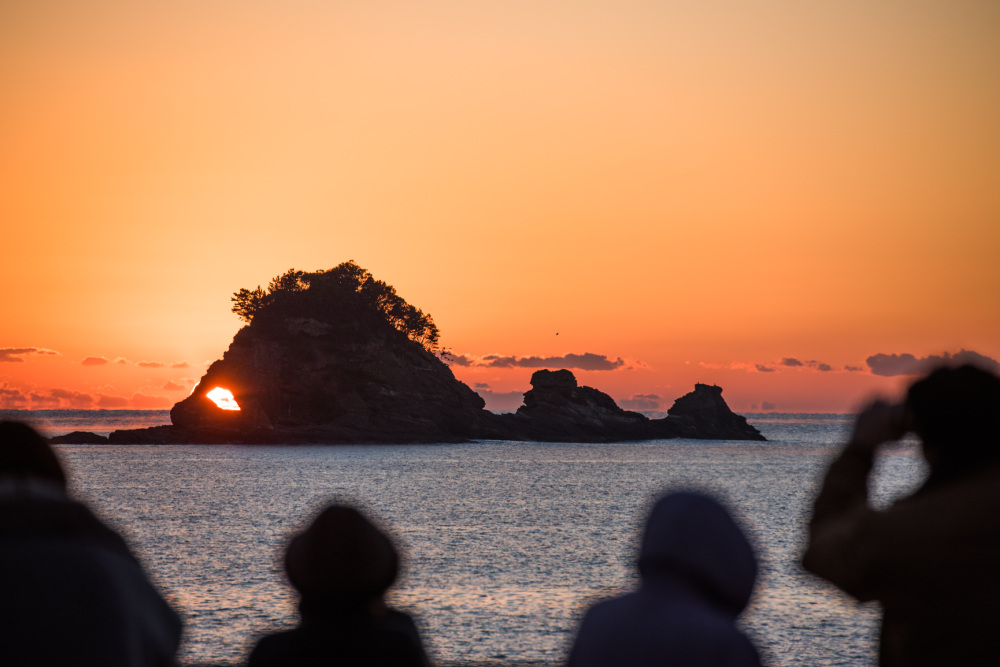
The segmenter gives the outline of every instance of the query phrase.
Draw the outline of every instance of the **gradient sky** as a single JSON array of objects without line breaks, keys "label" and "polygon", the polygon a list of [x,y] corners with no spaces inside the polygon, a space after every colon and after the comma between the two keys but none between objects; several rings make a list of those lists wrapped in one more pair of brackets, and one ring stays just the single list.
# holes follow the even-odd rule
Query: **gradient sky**
[{"label": "gradient sky", "polygon": [[454,372],[500,407],[525,390],[535,365],[573,366],[579,381],[604,390],[626,406],[664,408],[698,382],[717,383],[736,410],[847,411],[874,391],[898,391],[928,357],[960,354],[1000,360],[1000,4],[992,0],[862,1],[429,0],[425,2],[6,0],[0,4],[0,279],[0,407],[170,407],[226,348],[241,324],[229,310],[232,291],[261,284],[291,267],[313,271],[353,259],[434,317],[457,362]]}]

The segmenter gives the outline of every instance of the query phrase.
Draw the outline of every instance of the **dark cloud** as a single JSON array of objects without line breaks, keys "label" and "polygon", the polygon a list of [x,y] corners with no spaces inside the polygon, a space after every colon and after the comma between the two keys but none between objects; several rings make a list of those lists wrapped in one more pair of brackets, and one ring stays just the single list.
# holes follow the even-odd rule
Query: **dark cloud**
[{"label": "dark cloud", "polygon": [[178,362],[172,363],[170,367],[174,369],[182,369],[187,368],[191,365],[188,362],[184,361],[182,362]]},{"label": "dark cloud", "polygon": [[771,411],[775,410],[776,406],[773,402],[763,401],[761,404],[761,409],[764,411]]},{"label": "dark cloud", "polygon": [[137,362],[137,366],[145,368],[160,368],[165,366],[164,362],[150,361],[141,361]]},{"label": "dark cloud", "polygon": [[[823,372],[833,371],[833,367],[829,364],[818,361],[814,359],[804,361],[797,358],[787,357],[783,357],[777,364],[787,368],[811,368]],[[764,370],[764,366],[757,363],[757,370],[763,372],[769,372],[768,370]],[[776,370],[772,368],[769,370]]]},{"label": "dark cloud", "polygon": [[85,357],[81,362],[82,365],[87,366],[94,366],[105,365],[109,363],[109,359],[102,357]]},{"label": "dark cloud", "polygon": [[37,389],[26,392],[4,383],[0,388],[0,408],[30,407],[35,408],[62,408],[85,409],[93,407],[93,398],[88,394],[71,390],[58,388],[52,389]]},{"label": "dark cloud", "polygon": [[465,367],[474,365],[474,360],[466,355],[442,354],[441,357],[444,362],[449,365],[455,365]]},{"label": "dark cloud", "polygon": [[100,395],[96,404],[98,408],[107,409],[118,409],[127,408],[129,405],[129,400],[123,397],[115,396]]},{"label": "dark cloud", "polygon": [[28,397],[20,390],[5,384],[0,387],[0,408],[15,408],[24,406],[28,401]]},{"label": "dark cloud", "polygon": [[756,370],[763,373],[771,373],[776,372],[774,368],[767,366],[763,364],[755,364]]},{"label": "dark cloud", "polygon": [[612,370],[624,366],[625,362],[620,357],[612,362],[606,355],[599,355],[591,353],[577,354],[570,353],[566,355],[557,357],[526,357],[487,355],[482,358],[480,365],[503,368],[519,367],[528,368],[544,368],[575,369],[595,371]]},{"label": "dark cloud", "polygon": [[62,389],[50,389],[50,395],[60,400],[62,406],[65,407],[81,409],[91,407],[93,403],[93,397],[85,393]]},{"label": "dark cloud", "polygon": [[479,390],[479,389],[488,390],[489,388],[489,384],[487,383],[479,382],[474,384],[474,389]]},{"label": "dark cloud", "polygon": [[615,360],[610,360],[607,356],[590,353],[578,354],[570,353],[563,356],[545,357],[532,356],[524,357],[489,354],[482,357],[459,355],[449,353],[441,355],[442,360],[449,365],[468,367],[470,366],[500,368],[537,368],[560,369],[577,369],[591,371],[613,370],[626,366],[626,362],[620,357]]},{"label": "dark cloud", "polygon": [[659,409],[661,397],[654,394],[634,394],[631,398],[619,400],[618,403],[624,409],[639,411],[654,411]]},{"label": "dark cloud", "polygon": [[117,364],[122,365],[126,365],[128,362],[128,360],[124,358],[120,357],[115,360],[116,365]]},{"label": "dark cloud", "polygon": [[31,391],[28,396],[29,401],[33,407],[42,408],[56,408],[60,407],[60,401],[57,397],[53,396],[49,393],[42,391]]},{"label": "dark cloud", "polygon": [[864,370],[863,367],[850,365],[845,365],[844,370],[850,372],[860,372]]},{"label": "dark cloud", "polygon": [[55,351],[42,348],[32,347],[27,347],[23,348],[0,348],[0,363],[6,362],[13,363],[21,363],[26,360],[22,356],[31,354],[46,355],[60,355]]},{"label": "dark cloud", "polygon": [[172,381],[167,381],[162,388],[164,390],[173,391],[177,391],[187,389],[184,385],[176,383]]},{"label": "dark cloud", "polygon": [[478,389],[477,387],[476,391],[484,400],[486,409],[493,412],[513,412],[523,405],[523,392],[518,391],[506,392],[494,392],[488,389]]},{"label": "dark cloud", "polygon": [[963,349],[953,354],[945,352],[941,355],[929,355],[925,357],[917,357],[911,353],[895,354],[888,354],[880,353],[869,356],[865,361],[873,374],[887,377],[923,374],[939,366],[956,366],[966,364],[970,364],[995,373],[1000,371],[1000,362],[974,351]]}]

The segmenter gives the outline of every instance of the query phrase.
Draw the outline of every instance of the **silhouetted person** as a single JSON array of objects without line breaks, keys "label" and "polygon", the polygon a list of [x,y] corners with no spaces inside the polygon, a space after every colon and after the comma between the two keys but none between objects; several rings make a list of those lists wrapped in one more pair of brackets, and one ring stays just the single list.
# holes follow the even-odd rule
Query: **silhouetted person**
[{"label": "silhouetted person", "polygon": [[[860,601],[879,600],[883,610],[880,650],[880,665],[986,665],[1000,662],[1000,378],[970,366],[936,370],[910,387],[902,407],[879,401],[871,404],[858,415],[850,442],[830,466],[815,504],[803,567],[828,580]],[[878,446],[899,438],[910,429],[919,436],[930,471],[922,488],[883,511],[867,506],[867,479]]]},{"label": "silhouetted person", "polygon": [[670,493],[657,502],[649,515],[638,562],[642,585],[634,592],[596,604],[585,614],[568,661],[569,667],[628,667],[662,666],[687,667],[714,666],[755,667],[761,664],[756,650],[745,635],[735,627],[735,621],[750,599],[757,571],[755,556],[747,539],[726,510],[718,502],[697,492]]},{"label": "silhouetted person", "polygon": [[307,529],[292,539],[286,552],[285,565],[289,580],[301,596],[299,607],[301,623],[292,630],[266,636],[259,641],[251,653],[248,664],[252,667],[303,665],[349,665],[353,667],[421,667],[428,664],[415,624],[409,616],[385,606],[383,595],[397,577],[399,563],[398,554],[389,538],[356,509],[341,505],[332,505],[323,510]]},{"label": "silhouetted person", "polygon": [[0,625],[0,665],[72,665],[137,666],[173,664],[181,633],[181,621],[148,581],[140,565],[120,536],[97,518],[86,506],[67,497],[65,474],[53,450],[39,434],[23,423],[0,421]]}]

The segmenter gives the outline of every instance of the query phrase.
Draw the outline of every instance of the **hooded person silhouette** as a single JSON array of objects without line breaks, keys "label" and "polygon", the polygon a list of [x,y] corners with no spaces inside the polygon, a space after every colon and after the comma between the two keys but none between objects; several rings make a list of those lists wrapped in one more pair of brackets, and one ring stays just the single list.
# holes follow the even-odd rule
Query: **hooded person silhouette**
[{"label": "hooded person silhouette", "polygon": [[389,537],[356,509],[345,505],[332,505],[325,508],[307,529],[291,540],[285,554],[285,568],[290,582],[300,595],[300,624],[294,629],[265,636],[255,646],[248,660],[249,667],[265,667],[271,665],[350,665],[356,667],[414,667],[427,665],[427,659],[415,625],[410,617],[385,605],[384,594],[396,579],[399,567],[398,554]]},{"label": "hooded person silhouette", "polygon": [[67,497],[66,476],[54,451],[40,435],[24,423],[0,421],[0,587],[3,603],[0,607],[0,665],[60,665],[145,666],[174,664],[182,630],[180,620],[149,582],[140,565],[121,537],[97,518],[86,506]]},{"label": "hooded person silhouette", "polygon": [[719,666],[748,667],[761,665],[755,646],[735,626],[736,619],[749,602],[757,571],[756,559],[748,540],[724,507],[710,497],[697,492],[678,492],[664,496],[654,505],[647,522],[638,562],[642,585],[636,591],[596,604],[586,612],[569,657],[568,667],[656,666],[697,667]]}]

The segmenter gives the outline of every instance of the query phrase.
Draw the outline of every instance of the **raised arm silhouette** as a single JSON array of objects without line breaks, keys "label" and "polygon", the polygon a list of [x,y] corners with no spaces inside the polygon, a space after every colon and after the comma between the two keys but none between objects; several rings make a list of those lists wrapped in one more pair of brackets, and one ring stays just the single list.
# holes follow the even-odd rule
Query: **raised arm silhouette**
[{"label": "raised arm silhouette", "polygon": [[[803,566],[861,601],[879,600],[883,610],[879,657],[882,666],[977,665],[996,664],[1000,651],[1000,568],[1000,441],[1000,377],[971,366],[938,369],[911,385],[901,406],[877,400],[859,413],[850,441],[830,466],[814,507]],[[918,436],[930,471],[926,482],[916,492],[884,510],[869,506],[867,481],[879,446],[900,438],[909,430]]]}]

